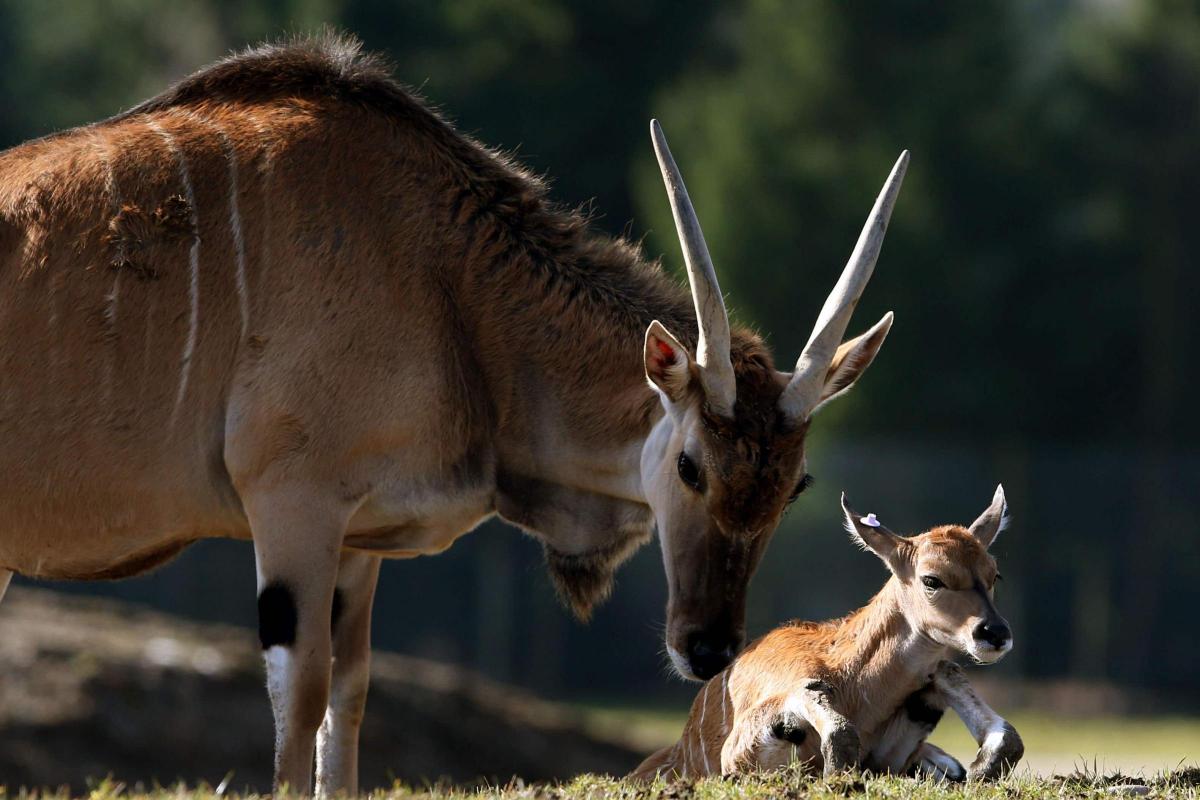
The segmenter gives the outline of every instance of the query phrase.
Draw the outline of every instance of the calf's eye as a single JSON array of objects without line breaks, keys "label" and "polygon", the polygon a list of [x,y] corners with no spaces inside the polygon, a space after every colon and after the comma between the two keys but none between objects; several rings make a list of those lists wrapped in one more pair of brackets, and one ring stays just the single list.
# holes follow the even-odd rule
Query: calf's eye
[{"label": "calf's eye", "polygon": [[928,589],[932,591],[944,588],[945,584],[941,580],[934,576],[930,575],[926,575],[921,578],[923,585]]}]

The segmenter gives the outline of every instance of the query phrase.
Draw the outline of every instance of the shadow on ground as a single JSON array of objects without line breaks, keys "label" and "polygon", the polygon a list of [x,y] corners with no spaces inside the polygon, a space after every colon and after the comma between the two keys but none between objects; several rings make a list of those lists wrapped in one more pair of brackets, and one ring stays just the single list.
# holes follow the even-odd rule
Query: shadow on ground
[{"label": "shadow on ground", "polygon": [[[232,771],[232,789],[269,790],[273,734],[262,669],[252,632],[236,628],[197,624],[117,602],[65,596],[50,591],[13,588],[0,611],[0,785],[86,788],[89,780],[110,775],[128,785],[206,781],[215,786]],[[363,789],[390,785],[397,779],[416,784],[445,777],[457,783],[505,782],[515,774],[527,780],[565,779],[583,772],[623,774],[639,762],[639,753],[588,728],[579,714],[455,667],[389,654],[377,654],[362,737],[361,774]]]}]

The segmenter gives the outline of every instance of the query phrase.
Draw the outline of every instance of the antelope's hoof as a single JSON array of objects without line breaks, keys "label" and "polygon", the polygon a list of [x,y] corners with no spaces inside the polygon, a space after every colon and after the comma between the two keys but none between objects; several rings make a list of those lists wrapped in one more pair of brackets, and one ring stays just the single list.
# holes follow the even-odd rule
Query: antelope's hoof
[{"label": "antelope's hoof", "polygon": [[828,776],[854,769],[858,766],[861,746],[860,739],[856,731],[849,727],[843,727],[831,731],[827,738],[822,742],[822,754],[824,761],[824,775]]},{"label": "antelope's hoof", "polygon": [[988,734],[968,772],[969,780],[995,781],[1002,778],[1009,773],[1024,755],[1024,746],[1021,738],[1012,726],[1006,722],[1000,730]]},{"label": "antelope's hoof", "polygon": [[966,780],[968,774],[966,769],[957,759],[935,746],[925,743],[920,750],[918,759],[912,769],[912,774],[930,780],[942,782],[962,782]]}]

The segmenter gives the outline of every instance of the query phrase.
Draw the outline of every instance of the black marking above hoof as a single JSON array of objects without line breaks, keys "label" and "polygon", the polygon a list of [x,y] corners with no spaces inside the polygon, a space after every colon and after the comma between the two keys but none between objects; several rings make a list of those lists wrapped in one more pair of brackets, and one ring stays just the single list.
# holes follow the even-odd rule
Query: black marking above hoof
[{"label": "black marking above hoof", "polygon": [[335,588],[332,599],[331,610],[331,635],[335,633],[339,621],[343,610],[343,599],[341,590]]},{"label": "black marking above hoof", "polygon": [[969,770],[970,780],[999,780],[1009,773],[1017,764],[1024,755],[1024,746],[1021,738],[1009,723],[1003,722],[1001,742],[983,747],[982,746]]},{"label": "black marking above hoof", "polygon": [[797,746],[802,745],[808,733],[805,721],[795,713],[784,713],[771,725],[771,734],[774,738],[785,741]]},{"label": "black marking above hoof", "polygon": [[286,584],[279,582],[272,582],[266,586],[258,596],[258,614],[260,643],[264,650],[274,646],[292,646],[295,641],[297,622],[297,609],[292,592]]},{"label": "black marking above hoof", "polygon": [[857,731],[848,725],[832,729],[822,743],[822,755],[824,759],[824,776],[829,776],[836,773],[854,769],[859,766],[861,751],[861,742]]},{"label": "black marking above hoof", "polygon": [[927,727],[930,731],[938,725],[944,713],[944,708],[933,705],[929,702],[929,693],[925,690],[920,690],[909,695],[904,702],[905,715],[915,724]]}]

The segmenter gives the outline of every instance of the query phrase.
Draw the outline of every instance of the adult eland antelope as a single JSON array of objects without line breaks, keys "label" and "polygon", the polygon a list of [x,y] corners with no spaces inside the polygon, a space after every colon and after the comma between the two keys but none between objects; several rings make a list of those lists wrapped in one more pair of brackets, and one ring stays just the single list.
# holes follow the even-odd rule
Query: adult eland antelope
[{"label": "adult eland antelope", "polygon": [[380,559],[438,553],[494,513],[541,540],[556,588],[580,617],[608,594],[614,570],[658,528],[670,591],[666,640],[675,667],[687,678],[708,678],[726,666],[741,646],[746,585],[786,505],[807,485],[804,439],[814,412],[850,387],[872,361],[892,325],[890,313],[863,335],[841,344],[851,314],[872,272],[908,158],[900,156],[792,374],[778,371],[759,336],[730,324],[695,213],[659,126],[651,129],[687,264],[690,297],[632,245],[591,232],[583,216],[550,203],[544,185],[510,161],[459,134],[350,41],[330,37],[259,48],[217,63],[116,118],[32,142],[0,154],[0,569],[48,579],[118,578],[153,568],[204,536],[251,539],[256,557],[260,631],[277,731],[275,781],[309,792],[315,742],[317,791],[355,790],[357,738],[367,690],[369,621]]}]

